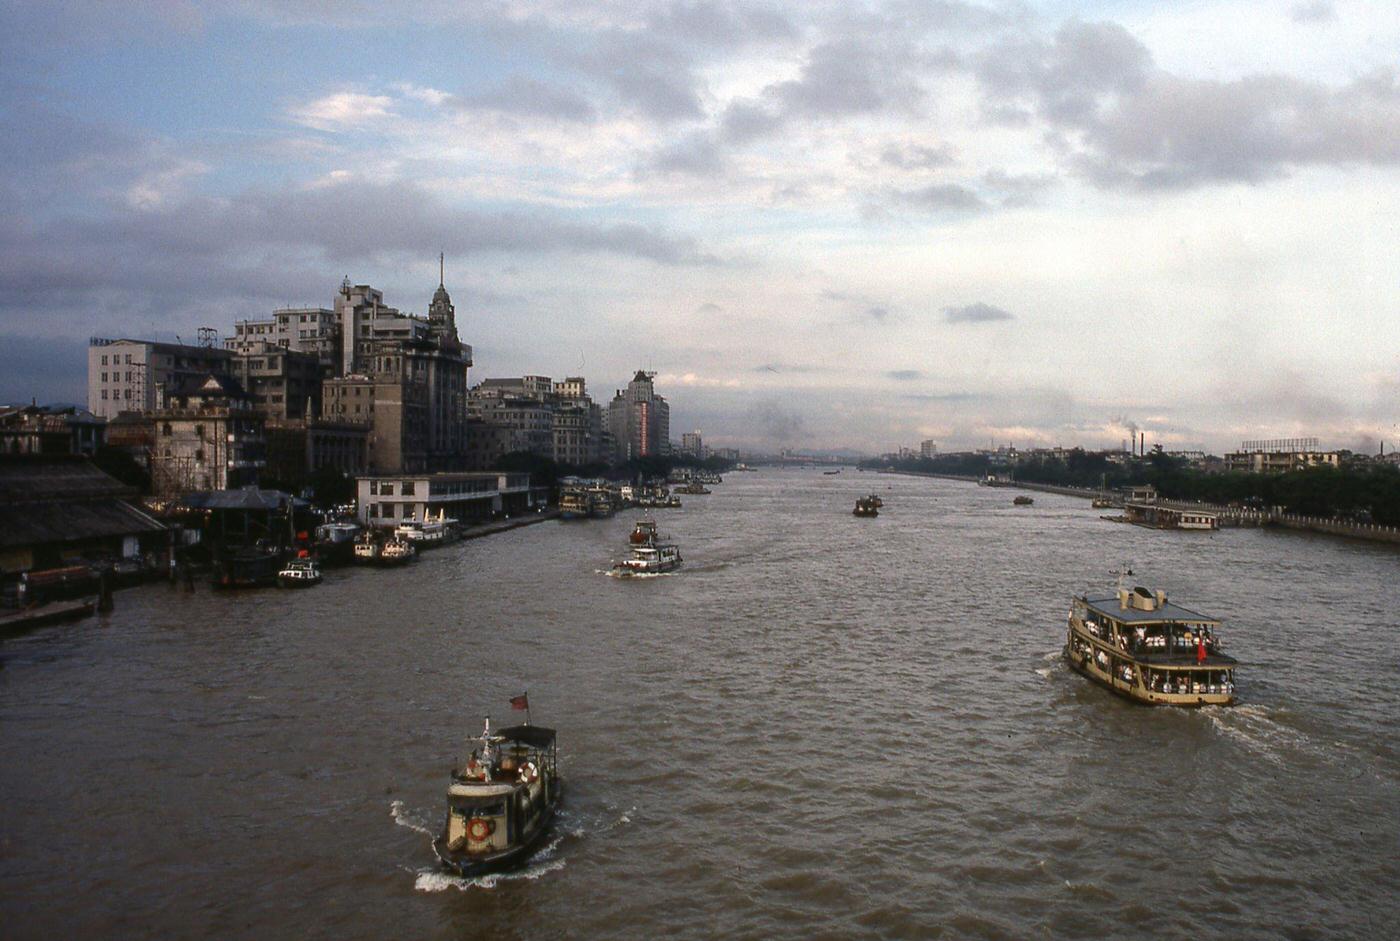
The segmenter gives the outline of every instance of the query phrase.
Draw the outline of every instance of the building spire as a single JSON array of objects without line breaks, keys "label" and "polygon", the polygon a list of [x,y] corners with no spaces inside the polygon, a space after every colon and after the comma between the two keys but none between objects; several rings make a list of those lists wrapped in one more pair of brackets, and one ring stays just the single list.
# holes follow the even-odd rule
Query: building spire
[{"label": "building spire", "polygon": [[444,253],[440,252],[440,287],[445,287],[444,277],[445,271]]}]

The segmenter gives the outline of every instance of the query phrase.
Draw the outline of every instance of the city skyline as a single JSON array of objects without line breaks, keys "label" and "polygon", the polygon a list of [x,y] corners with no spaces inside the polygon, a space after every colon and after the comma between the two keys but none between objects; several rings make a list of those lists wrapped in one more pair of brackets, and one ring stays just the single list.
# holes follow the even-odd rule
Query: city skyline
[{"label": "city skyline", "polygon": [[621,387],[640,365],[653,370],[679,429],[701,428],[712,447],[888,450],[933,438],[944,451],[993,445],[1115,447],[1136,428],[1167,448],[1234,449],[1243,438],[1317,435],[1327,446],[1373,451],[1399,437],[1394,218],[1400,192],[1399,12],[1381,4],[1312,1],[1265,9],[1225,1],[1169,10],[1147,3],[1035,4],[732,5],[723,3],[482,5],[467,13],[431,1],[389,17],[352,3],[212,4],[4,5],[7,181],[0,198],[12,223],[0,244],[0,400],[83,400],[87,336],[184,337],[289,305],[328,306],[342,277],[373,285],[403,311],[426,314],[443,250],[462,340],[477,350],[471,377],[583,374],[598,392]]}]

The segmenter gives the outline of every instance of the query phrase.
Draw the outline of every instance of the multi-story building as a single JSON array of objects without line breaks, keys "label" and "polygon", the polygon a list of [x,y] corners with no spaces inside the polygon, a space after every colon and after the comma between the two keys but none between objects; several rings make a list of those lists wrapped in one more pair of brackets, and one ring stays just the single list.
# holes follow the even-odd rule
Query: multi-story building
[{"label": "multi-story building", "polygon": [[225,348],[235,353],[249,353],[257,351],[265,344],[314,356],[327,374],[334,374],[339,352],[339,331],[334,310],[323,308],[289,308],[277,308],[269,318],[236,321],[234,336],[225,339]]},{"label": "multi-story building", "polygon": [[656,394],[653,385],[654,373],[639,370],[625,390],[618,390],[609,407],[608,426],[612,437],[614,458],[620,461],[640,457],[665,455],[669,450],[669,405],[663,397]]},{"label": "multi-story building", "polygon": [[0,407],[0,454],[81,454],[91,456],[105,443],[107,421],[74,406],[60,407],[30,405],[19,407]]},{"label": "multi-story building", "polygon": [[88,351],[88,409],[96,416],[109,419],[124,411],[148,412],[160,404],[162,387],[182,388],[189,382],[210,375],[228,375],[231,352],[211,346],[196,346],[129,339],[91,338]]},{"label": "multi-story building", "polygon": [[1282,473],[1320,466],[1340,467],[1341,455],[1336,451],[1318,451],[1316,438],[1296,438],[1253,441],[1244,441],[1240,451],[1225,454],[1226,469],[1231,472],[1270,474]]},{"label": "multi-story building", "polygon": [[462,521],[474,521],[488,518],[497,513],[514,514],[527,511],[533,503],[529,473],[467,472],[426,474],[372,475],[357,479],[357,505],[359,517],[366,525],[379,527],[396,525],[404,520],[422,520],[441,516]]},{"label": "multi-story building", "polygon": [[694,432],[682,433],[681,448],[682,453],[695,458],[704,459],[707,455],[703,442],[701,432],[698,430]]},{"label": "multi-story building", "polygon": [[524,451],[575,466],[596,463],[602,455],[603,433],[602,410],[587,396],[585,379],[573,376],[557,384],[545,375],[487,379],[472,389],[468,399],[468,412],[473,421],[473,467],[486,468],[505,453]]},{"label": "multi-story building", "polygon": [[256,409],[270,419],[297,419],[313,417],[320,412],[322,389],[322,368],[316,356],[263,341],[247,345],[230,359],[230,372],[250,396]]},{"label": "multi-story building", "polygon": [[935,440],[931,439],[924,439],[920,445],[920,457],[926,459],[931,459],[937,455],[937,446]]},{"label": "multi-story building", "polygon": [[174,497],[195,490],[226,489],[256,483],[258,473],[266,464],[264,421],[243,389],[231,378],[211,374],[178,387],[166,386],[160,407],[149,412],[147,417],[152,426],[150,465],[153,492],[160,497]]}]

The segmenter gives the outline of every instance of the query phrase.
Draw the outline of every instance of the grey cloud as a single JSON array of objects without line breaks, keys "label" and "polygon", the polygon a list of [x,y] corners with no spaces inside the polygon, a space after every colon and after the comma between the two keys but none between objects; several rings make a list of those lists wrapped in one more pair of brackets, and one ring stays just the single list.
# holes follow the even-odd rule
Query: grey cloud
[{"label": "grey cloud", "polygon": [[948,144],[940,144],[933,146],[904,142],[887,144],[880,153],[880,162],[884,165],[904,170],[933,169],[944,167],[955,163],[954,149]]},{"label": "grey cloud", "polygon": [[968,305],[944,307],[943,312],[945,321],[949,323],[982,323],[1013,320],[1015,316],[1004,309],[981,302],[976,302]]},{"label": "grey cloud", "polygon": [[50,333],[40,336],[0,333],[0,403],[27,404],[34,398],[40,403],[65,402],[86,406],[86,342],[78,338],[56,336]]},{"label": "grey cloud", "polygon": [[903,369],[901,370],[893,370],[886,373],[888,378],[898,381],[912,381],[922,379],[924,375],[920,370]]},{"label": "grey cloud", "polygon": [[803,416],[776,400],[769,399],[756,402],[748,409],[749,423],[766,439],[777,445],[786,445],[806,436],[806,425]]},{"label": "grey cloud", "polygon": [[712,137],[704,133],[696,133],[685,137],[659,149],[637,168],[637,176],[644,176],[656,174],[671,175],[685,175],[712,179],[722,174],[726,164],[724,155]]},{"label": "grey cloud", "polygon": [[1304,23],[1321,23],[1336,20],[1336,13],[1335,8],[1331,0],[1305,0],[1294,5],[1289,12],[1291,17],[1295,22]]},{"label": "grey cloud", "polygon": [[747,4],[684,0],[655,8],[648,14],[648,25],[653,30],[688,43],[731,48],[757,42],[792,38],[796,32],[790,20],[776,8]]},{"label": "grey cloud", "polygon": [[694,57],[688,45],[669,42],[663,37],[640,30],[611,30],[597,34],[589,45],[579,51],[560,51],[562,58],[594,79],[612,88],[624,105],[634,108],[646,118],[662,123],[697,119],[704,116],[700,95],[701,82],[696,74]]},{"label": "grey cloud", "polygon": [[1041,193],[1055,185],[1057,181],[1052,175],[1024,175],[1010,174],[998,167],[983,174],[982,181],[985,186],[1003,194],[1001,205],[1007,207],[1017,207],[1034,205]]},{"label": "grey cloud", "polygon": [[721,313],[723,309],[720,305],[710,302],[706,302],[697,307],[695,313],[709,315]]},{"label": "grey cloud", "polygon": [[866,317],[875,321],[883,323],[890,314],[888,308],[881,306],[875,306],[866,309],[864,313]]},{"label": "grey cloud", "polygon": [[585,99],[571,90],[552,85],[524,76],[513,76],[496,87],[469,95],[455,96],[448,101],[451,105],[462,110],[489,110],[509,114],[530,115],[579,122],[592,122],[596,116],[595,108]]},{"label": "grey cloud", "polygon": [[781,374],[785,373],[808,374],[829,371],[824,367],[808,364],[794,364],[779,362],[773,362],[759,365],[753,368],[752,372]]},{"label": "grey cloud", "polygon": [[1144,46],[1117,24],[1070,22],[1051,41],[1019,40],[997,43],[978,57],[974,73],[989,96],[986,111],[1009,108],[1012,114],[1029,109],[1047,124],[1047,139],[1062,152],[1067,164],[1099,187],[1153,190],[1187,188],[1215,182],[1259,182],[1306,165],[1400,164],[1400,91],[1393,71],[1377,71],[1339,87],[1278,75],[1253,75],[1227,81],[1183,78],[1156,68]]},{"label": "grey cloud", "polygon": [[886,192],[886,201],[908,208],[938,212],[979,212],[989,208],[985,200],[971,189],[958,184],[938,183],[913,189],[901,190],[893,189]]},{"label": "grey cloud", "polygon": [[904,393],[900,395],[900,399],[925,403],[939,403],[964,402],[987,398],[988,396],[965,392],[951,392],[947,393]]}]

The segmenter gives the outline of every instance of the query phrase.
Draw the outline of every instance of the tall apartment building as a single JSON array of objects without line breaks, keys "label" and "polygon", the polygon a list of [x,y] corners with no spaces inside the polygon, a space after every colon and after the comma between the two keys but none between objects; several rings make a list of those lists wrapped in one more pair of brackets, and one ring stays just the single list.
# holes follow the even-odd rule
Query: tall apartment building
[{"label": "tall apartment building", "polygon": [[182,388],[189,382],[211,374],[222,376],[229,374],[230,351],[210,346],[197,346],[130,339],[94,338],[88,344],[88,410],[98,417],[109,419],[124,411],[147,412],[158,407],[163,387]]},{"label": "tall apartment building", "polygon": [[702,459],[707,456],[701,433],[698,429],[696,432],[682,433],[681,450],[686,455]]},{"label": "tall apartment building", "polygon": [[920,442],[920,457],[926,459],[931,459],[937,455],[937,445],[935,439],[926,439]]},{"label": "tall apartment building", "polygon": [[334,375],[339,358],[339,331],[334,310],[323,308],[278,308],[270,318],[235,321],[234,335],[225,340],[225,348],[236,354],[245,354],[258,351],[267,344],[287,350],[314,356],[322,368],[325,375]]},{"label": "tall apartment building", "polygon": [[625,390],[618,390],[609,407],[608,425],[612,437],[614,459],[621,461],[636,457],[665,455],[669,450],[669,405],[663,397],[656,394],[653,385],[654,373],[639,370]]},{"label": "tall apartment building", "polygon": [[581,377],[571,377],[556,383],[548,376],[532,376],[488,379],[473,388],[469,396],[468,410],[473,423],[473,451],[475,467],[489,467],[502,455],[515,451],[527,451],[563,463],[579,466],[598,462],[604,456],[603,410],[587,396],[585,380]]},{"label": "tall apartment building", "polygon": [[270,419],[297,419],[314,417],[320,413],[322,390],[321,366],[315,354],[298,351],[263,341],[243,346],[229,361],[230,373],[251,397],[255,409]]}]

